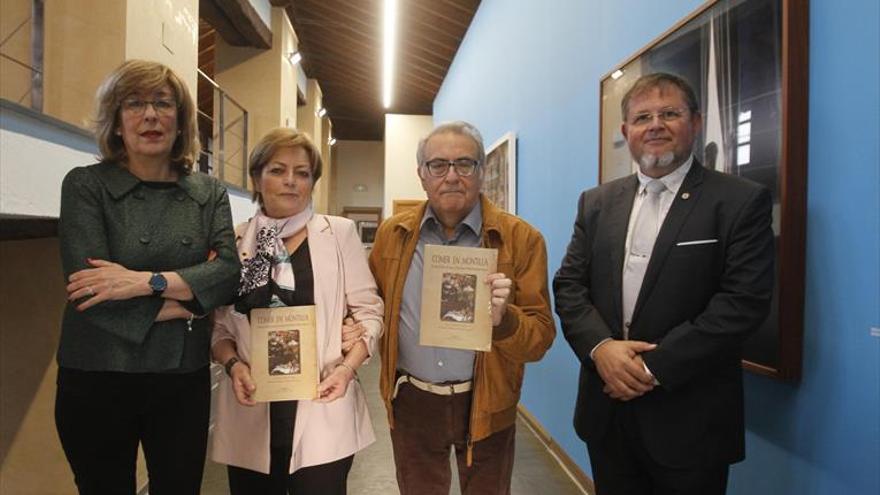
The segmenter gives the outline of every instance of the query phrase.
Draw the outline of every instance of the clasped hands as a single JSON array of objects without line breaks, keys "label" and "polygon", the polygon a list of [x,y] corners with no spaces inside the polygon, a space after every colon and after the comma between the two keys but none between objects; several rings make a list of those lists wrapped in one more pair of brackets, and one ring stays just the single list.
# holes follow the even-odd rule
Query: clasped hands
[{"label": "clasped hands", "polygon": [[640,354],[655,349],[657,345],[641,341],[622,340],[608,340],[597,347],[593,353],[593,360],[599,374],[605,384],[603,391],[612,398],[623,401],[628,401],[641,396],[651,391],[654,387],[654,377],[648,371]]}]

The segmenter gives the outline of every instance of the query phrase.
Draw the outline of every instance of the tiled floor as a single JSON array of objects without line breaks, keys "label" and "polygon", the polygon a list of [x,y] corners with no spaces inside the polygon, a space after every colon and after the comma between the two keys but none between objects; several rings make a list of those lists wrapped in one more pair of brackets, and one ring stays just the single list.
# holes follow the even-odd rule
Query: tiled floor
[{"label": "tiled floor", "polygon": [[[355,456],[354,464],[349,477],[349,495],[400,495],[396,484],[391,445],[385,411],[378,394],[378,359],[375,359],[360,372],[377,438],[375,443]],[[512,486],[512,495],[579,495],[584,494],[566,474],[524,422],[518,421],[517,428],[515,462]],[[202,491],[203,495],[228,494],[225,466],[216,464],[209,460],[206,466]],[[451,494],[461,495],[455,478]]]}]

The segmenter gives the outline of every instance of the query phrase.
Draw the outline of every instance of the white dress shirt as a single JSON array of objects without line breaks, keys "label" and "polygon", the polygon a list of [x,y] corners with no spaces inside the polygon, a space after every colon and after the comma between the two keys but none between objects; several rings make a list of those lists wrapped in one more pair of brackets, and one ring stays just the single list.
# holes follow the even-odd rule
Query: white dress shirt
[{"label": "white dress shirt", "polygon": [[[660,193],[660,218],[657,223],[661,226],[683,182],[693,163],[693,154],[683,164],[668,174],[658,179],[666,185],[666,190]],[[635,196],[628,224],[625,244],[624,259],[624,271],[629,257],[634,225],[640,209],[647,195],[646,190],[646,184],[653,179],[638,170],[637,175],[639,182],[639,186]],[[623,335],[628,335],[628,329],[632,315],[623,315],[624,324]],[[612,338],[606,338],[597,344],[590,352],[591,358],[598,347]]]}]

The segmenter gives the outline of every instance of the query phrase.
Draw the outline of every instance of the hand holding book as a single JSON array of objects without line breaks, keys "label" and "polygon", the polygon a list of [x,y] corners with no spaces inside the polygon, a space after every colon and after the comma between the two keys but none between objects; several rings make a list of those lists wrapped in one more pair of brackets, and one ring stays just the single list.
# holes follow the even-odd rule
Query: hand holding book
[{"label": "hand holding book", "polygon": [[508,299],[510,295],[512,284],[511,279],[507,278],[505,274],[501,273],[491,273],[486,278],[486,282],[490,289],[491,297],[490,307],[491,315],[491,320],[493,327],[500,324],[507,308]]}]

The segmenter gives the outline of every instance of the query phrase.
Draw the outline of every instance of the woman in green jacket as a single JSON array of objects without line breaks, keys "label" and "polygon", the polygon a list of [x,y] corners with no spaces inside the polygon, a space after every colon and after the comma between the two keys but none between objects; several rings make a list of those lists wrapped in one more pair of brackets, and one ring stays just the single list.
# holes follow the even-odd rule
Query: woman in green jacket
[{"label": "woman in green jacket", "polygon": [[151,494],[198,494],[206,450],[210,404],[209,352],[211,324],[200,316],[229,301],[237,286],[240,266],[235,248],[229,201],[225,188],[214,178],[192,171],[199,152],[195,106],[185,83],[164,64],[134,60],[124,63],[107,78],[98,90],[95,131],[102,158],[99,164],[72,169],[63,181],[59,235],[69,302],[64,314],[58,357],[56,426],[80,493],[134,493],[137,450],[141,444],[148,468]]}]

